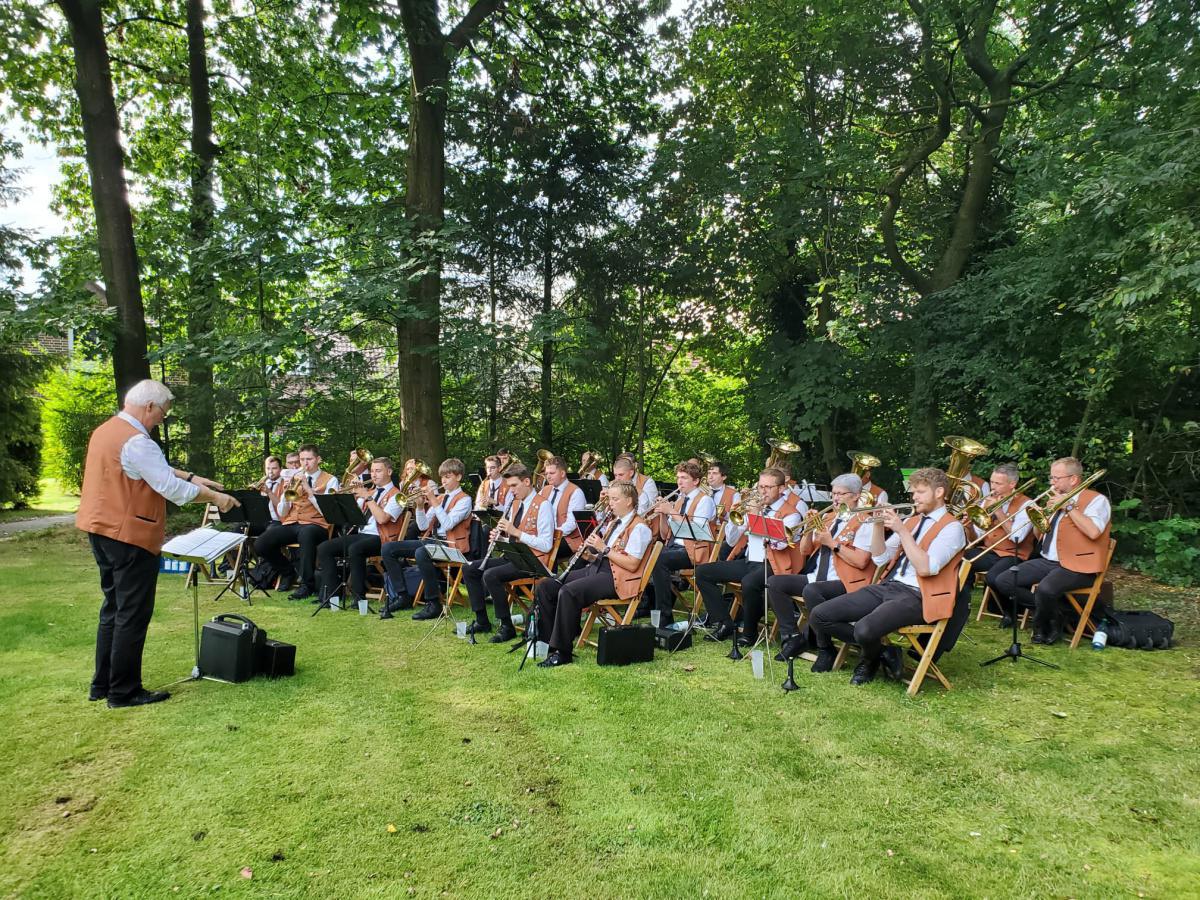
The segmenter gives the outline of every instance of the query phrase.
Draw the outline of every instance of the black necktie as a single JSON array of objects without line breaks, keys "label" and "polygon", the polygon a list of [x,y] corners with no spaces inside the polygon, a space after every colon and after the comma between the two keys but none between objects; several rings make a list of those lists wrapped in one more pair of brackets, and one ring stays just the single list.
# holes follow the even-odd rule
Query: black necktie
[{"label": "black necktie", "polygon": [[495,482],[491,483],[489,495],[490,499],[495,500],[497,495],[498,490],[498,486]]},{"label": "black necktie", "polygon": [[[900,557],[899,564],[893,568],[888,580],[906,573],[909,565],[909,561],[906,553],[902,552]],[[913,535],[914,542],[918,540],[925,525],[930,519],[926,516],[922,516],[917,528]]]},{"label": "black necktie", "polygon": [[559,488],[556,487],[552,489],[552,493],[550,499],[550,503],[552,507],[555,505],[558,492],[559,492]]},{"label": "black necktie", "polygon": [[[827,580],[831,559],[832,552],[831,548],[823,546],[818,555],[819,557],[816,581],[823,581]],[[830,531],[832,537],[836,537],[837,532],[841,524],[839,520],[835,519],[831,526]]]},{"label": "black necktie", "polygon": [[311,489],[313,486],[313,476],[309,475],[307,478],[308,487]]},{"label": "black necktie", "polygon": [[523,517],[525,509],[524,503],[520,503],[512,522],[513,527],[519,527]]},{"label": "black necktie", "polygon": [[378,488],[376,491],[373,502],[378,503],[383,492],[384,488]]},{"label": "black necktie", "polygon": [[1039,549],[1040,554],[1045,557],[1049,550],[1051,541],[1064,510],[1061,509],[1056,511],[1051,520],[1050,526],[1045,535],[1043,535]]}]

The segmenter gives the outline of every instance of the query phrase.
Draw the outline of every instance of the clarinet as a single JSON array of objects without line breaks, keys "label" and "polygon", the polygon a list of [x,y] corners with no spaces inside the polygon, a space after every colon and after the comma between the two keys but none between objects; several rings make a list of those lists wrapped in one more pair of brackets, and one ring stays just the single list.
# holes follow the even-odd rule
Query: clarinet
[{"label": "clarinet", "polygon": [[[503,533],[498,526],[492,530],[489,540],[488,546],[480,566],[480,571],[485,570],[490,561],[491,554]],[[501,517],[501,521],[512,521],[512,515],[517,508],[519,508],[520,504],[513,496],[513,502],[510,506],[509,510]]]},{"label": "clarinet", "polygon": [[[572,556],[568,561],[566,566],[562,573],[554,578],[561,583],[571,571],[575,565],[583,555],[587,549],[589,549],[585,541],[580,547]],[[612,515],[610,509],[606,507],[603,514],[597,523],[594,533],[600,533],[607,524]]]}]

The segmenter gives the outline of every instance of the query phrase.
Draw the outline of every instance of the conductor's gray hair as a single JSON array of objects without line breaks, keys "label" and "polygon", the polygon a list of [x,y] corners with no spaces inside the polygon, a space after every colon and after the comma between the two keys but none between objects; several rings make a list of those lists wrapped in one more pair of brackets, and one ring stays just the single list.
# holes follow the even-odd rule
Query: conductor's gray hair
[{"label": "conductor's gray hair", "polygon": [[168,387],[161,382],[151,379],[144,379],[136,384],[127,391],[124,398],[125,406],[144,406],[155,405],[161,408],[165,408],[174,400],[174,396]]}]

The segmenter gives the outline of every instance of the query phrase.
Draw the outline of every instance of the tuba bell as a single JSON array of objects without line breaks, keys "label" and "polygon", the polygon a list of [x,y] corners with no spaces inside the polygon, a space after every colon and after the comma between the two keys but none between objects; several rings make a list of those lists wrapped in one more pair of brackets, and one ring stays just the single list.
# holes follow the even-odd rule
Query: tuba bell
[{"label": "tuba bell", "polygon": [[772,449],[766,461],[764,468],[770,468],[785,465],[790,466],[789,458],[802,449],[799,444],[784,439],[770,438],[767,442]]},{"label": "tuba bell", "polygon": [[951,484],[946,499],[946,507],[956,516],[961,515],[965,509],[975,503],[982,495],[982,490],[970,480],[970,468],[973,460],[990,452],[988,447],[969,437],[950,435],[943,438],[943,445],[951,449],[951,456],[946,468],[946,476]]},{"label": "tuba bell", "polygon": [[343,483],[354,480],[356,476],[355,470],[359,464],[369,466],[373,459],[373,455],[366,448],[356,448],[353,453],[355,459],[345,470],[340,480]]}]

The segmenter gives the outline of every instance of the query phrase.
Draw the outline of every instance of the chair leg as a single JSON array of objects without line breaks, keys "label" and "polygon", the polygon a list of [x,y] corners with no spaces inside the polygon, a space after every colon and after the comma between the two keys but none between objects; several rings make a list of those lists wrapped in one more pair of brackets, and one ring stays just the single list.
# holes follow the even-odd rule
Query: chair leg
[{"label": "chair leg", "polygon": [[1100,588],[1100,584],[1094,584],[1092,588],[1087,594],[1087,599],[1082,605],[1077,601],[1073,592],[1068,592],[1066,596],[1079,615],[1079,619],[1070,644],[1070,649],[1076,649],[1088,629],[1094,634],[1096,627],[1091,625],[1091,616]]},{"label": "chair leg", "polygon": [[843,643],[840,647],[834,661],[833,666],[833,671],[840,670],[844,665],[851,645],[848,643]]},{"label": "chair leg", "polygon": [[952,688],[949,682],[932,661],[944,630],[944,625],[927,636],[927,641],[923,647],[917,635],[907,634],[908,640],[920,656],[920,660],[913,675],[910,680],[907,691],[908,696],[915,696],[928,673],[932,673],[947,691]]},{"label": "chair leg", "polygon": [[584,647],[587,643],[597,618],[597,611],[594,605],[589,610],[586,621],[576,645],[577,649]]}]

